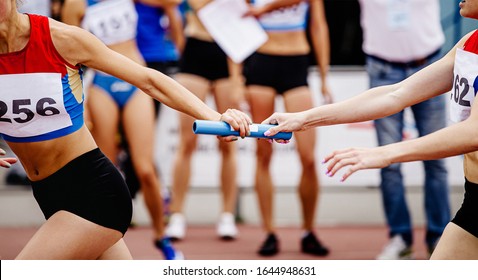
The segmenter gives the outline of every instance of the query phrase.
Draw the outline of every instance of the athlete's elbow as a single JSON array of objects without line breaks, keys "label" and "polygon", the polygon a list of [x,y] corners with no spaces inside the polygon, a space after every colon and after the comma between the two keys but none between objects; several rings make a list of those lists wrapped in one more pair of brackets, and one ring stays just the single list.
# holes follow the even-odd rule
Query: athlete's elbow
[{"label": "athlete's elbow", "polygon": [[155,74],[154,76],[155,70],[150,69],[145,67],[146,70],[142,76],[140,83],[139,81],[139,86],[142,91],[149,95],[151,95],[155,90],[157,88],[156,83]]}]

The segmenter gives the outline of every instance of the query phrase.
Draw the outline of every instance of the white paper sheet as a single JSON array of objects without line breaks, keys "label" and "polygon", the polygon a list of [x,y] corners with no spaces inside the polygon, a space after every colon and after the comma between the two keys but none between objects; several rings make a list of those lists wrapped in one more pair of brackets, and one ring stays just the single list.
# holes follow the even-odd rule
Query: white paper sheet
[{"label": "white paper sheet", "polygon": [[198,12],[198,16],[211,35],[228,56],[236,63],[240,63],[267,41],[267,34],[262,28],[257,20],[253,16],[242,17],[248,11],[248,6],[244,0],[214,0],[202,8]]}]

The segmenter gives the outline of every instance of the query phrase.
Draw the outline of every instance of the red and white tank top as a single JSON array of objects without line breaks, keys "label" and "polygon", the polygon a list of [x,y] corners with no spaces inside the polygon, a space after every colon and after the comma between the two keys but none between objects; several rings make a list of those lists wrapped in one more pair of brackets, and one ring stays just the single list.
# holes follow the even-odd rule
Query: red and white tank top
[{"label": "red and white tank top", "polygon": [[9,53],[0,54],[0,85],[2,89],[0,97],[0,133],[5,140],[13,142],[34,142],[52,139],[67,135],[79,129],[83,124],[83,97],[82,72],[79,66],[74,66],[65,61],[57,51],[52,41],[50,32],[49,21],[47,17],[36,15],[29,15],[31,28],[29,42],[22,50]]},{"label": "red and white tank top", "polygon": [[[478,90],[478,30],[476,30],[465,43],[463,49],[457,49],[456,52],[454,70],[454,82],[452,91],[450,97],[450,117],[452,121],[457,122],[465,120],[470,116],[471,108]],[[464,159],[464,174],[467,179],[475,184],[478,183],[478,151],[465,154]]]},{"label": "red and white tank top", "polygon": [[478,30],[476,30],[465,43],[463,49],[457,49],[456,52],[454,68],[454,79],[453,88],[450,97],[450,119],[454,122],[459,122],[468,118],[471,111],[471,107],[478,90]]}]

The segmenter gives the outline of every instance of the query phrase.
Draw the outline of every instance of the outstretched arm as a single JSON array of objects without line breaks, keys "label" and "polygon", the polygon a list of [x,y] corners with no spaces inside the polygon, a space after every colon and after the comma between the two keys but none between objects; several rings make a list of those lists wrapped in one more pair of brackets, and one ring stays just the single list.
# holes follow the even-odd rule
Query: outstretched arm
[{"label": "outstretched arm", "polygon": [[112,50],[107,47],[92,34],[78,27],[70,26],[51,20],[50,19],[53,41],[57,49],[62,56],[73,65],[82,64],[117,77],[140,88],[142,91],[168,106],[198,119],[213,120],[222,120],[228,122],[234,129],[239,130],[241,136],[246,136],[249,132],[249,128],[248,124],[252,123],[249,117],[245,114],[239,111],[231,109],[222,115],[210,108],[192,93],[171,78],[158,71],[145,67]]},{"label": "outstretched arm", "polygon": [[359,170],[377,168],[382,168],[394,163],[415,161],[432,160],[468,153],[478,150],[478,108],[477,101],[473,103],[470,117],[466,120],[422,137],[411,140],[403,141],[388,145],[371,148],[352,148],[335,151],[325,157],[324,162],[327,163],[327,176],[333,176],[342,169],[347,168],[341,178],[341,182]]},{"label": "outstretched arm", "polygon": [[[355,172],[363,169],[382,168],[394,163],[415,161],[432,160],[478,151],[478,104],[474,102],[471,108],[471,114],[466,120],[422,137],[415,139],[373,148],[352,148],[335,151],[325,157],[324,161],[327,165],[327,176],[334,176],[339,170],[346,169],[340,180],[345,180]],[[406,97],[398,108],[405,107],[425,99],[435,96],[438,91],[443,88],[449,89],[454,76],[447,74],[453,66],[456,49],[463,46],[464,41],[469,37],[470,33],[461,40],[450,53],[440,61],[413,76],[402,83],[394,86],[396,90],[406,90],[401,94]],[[451,82],[444,82],[444,78]],[[358,102],[355,106],[361,106]],[[345,111],[345,115],[351,115]],[[436,83],[433,83],[433,76]]]},{"label": "outstretched arm", "polygon": [[330,125],[359,122],[381,118],[398,112],[409,106],[442,94],[450,90],[453,82],[453,71],[456,48],[462,47],[464,42],[469,37],[470,33],[462,39],[453,49],[440,60],[425,68],[410,77],[399,83],[391,85],[372,88],[360,94],[346,100],[337,103],[316,107],[309,110],[296,113],[275,113],[262,122],[268,124],[278,124],[278,126],[272,128],[266,133],[269,135],[274,135],[280,131],[296,131],[305,130],[313,127]]}]

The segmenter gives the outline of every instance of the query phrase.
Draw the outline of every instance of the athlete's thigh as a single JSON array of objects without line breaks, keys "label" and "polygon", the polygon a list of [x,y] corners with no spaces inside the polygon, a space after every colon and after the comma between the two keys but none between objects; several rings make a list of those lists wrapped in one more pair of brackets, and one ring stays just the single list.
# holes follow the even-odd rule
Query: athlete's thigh
[{"label": "athlete's thigh", "polygon": [[131,260],[132,258],[131,254],[128,248],[125,243],[123,238],[122,238],[112,246],[103,253],[99,258],[101,260]]},{"label": "athlete's thigh", "polygon": [[240,102],[243,98],[245,88],[242,84],[228,78],[224,78],[216,81],[214,85],[213,93],[216,106],[218,112],[222,113],[226,111],[227,109],[232,108],[238,108]]},{"label": "athlete's thigh", "polygon": [[124,132],[126,136],[129,147],[129,149],[134,161],[141,159],[142,161],[147,160],[153,161],[154,140],[155,132],[155,115],[153,99],[139,90],[137,90],[124,106],[122,114],[122,121]]},{"label": "athlete's thigh", "polygon": [[[202,77],[196,75],[183,73],[178,73],[175,77],[176,81],[178,82],[194,94],[203,101],[205,101],[207,96],[211,90],[211,85],[210,81]],[[179,113],[180,133],[183,140],[192,140],[196,139],[196,138],[192,131],[192,127],[194,120],[192,117],[183,113]]]},{"label": "athlete's thigh", "polygon": [[[285,108],[287,112],[297,112],[307,110],[312,108],[313,104],[312,95],[308,87],[305,86],[292,89],[284,93],[283,99]],[[316,133],[315,129],[310,129],[308,130],[294,133],[295,139],[299,153],[303,156],[310,154],[314,150],[315,146],[316,137]]]},{"label": "athlete's thigh", "polygon": [[276,92],[273,88],[265,86],[255,85],[248,85],[246,91],[246,97],[248,101],[253,121],[256,123],[260,123],[274,112]]},{"label": "athlete's thigh", "polygon": [[[87,101],[88,112],[93,126],[91,130],[92,134],[100,148],[106,152],[108,147],[116,146],[116,142],[118,130],[119,118],[119,108],[115,101],[105,92],[101,89],[93,86],[89,90]],[[105,154],[111,159],[115,155]]]},{"label": "athlete's thigh", "polygon": [[307,86],[302,86],[286,91],[283,95],[284,105],[287,112],[297,112],[307,110],[313,108],[313,101],[311,92]]},{"label": "athlete's thigh", "polygon": [[453,223],[448,223],[431,257],[431,259],[440,260],[462,260],[466,259],[471,260],[478,260],[478,238],[471,234],[466,231],[460,227]]},{"label": "athlete's thigh", "polygon": [[179,73],[175,75],[175,80],[202,100],[205,101],[206,97],[210,92],[211,88],[211,82],[208,80],[200,76],[192,74],[184,73]]},{"label": "athlete's thigh", "polygon": [[63,211],[59,211],[49,218],[34,235],[17,257],[17,259],[97,259],[107,250],[122,238],[122,234],[118,231],[101,226],[87,220],[69,212]]}]

